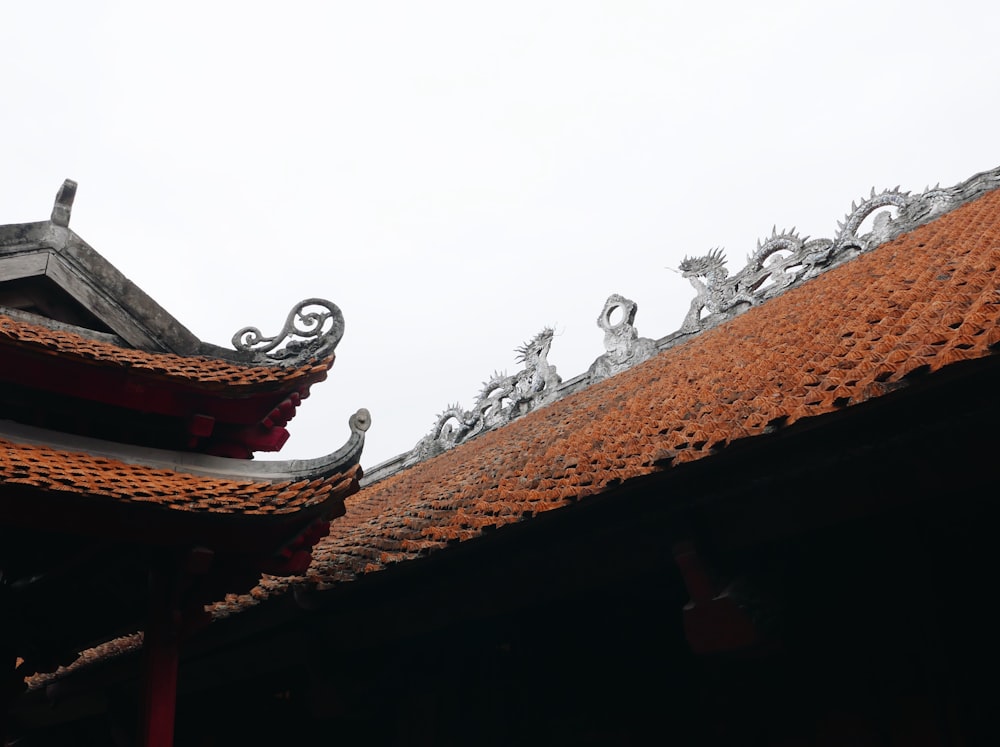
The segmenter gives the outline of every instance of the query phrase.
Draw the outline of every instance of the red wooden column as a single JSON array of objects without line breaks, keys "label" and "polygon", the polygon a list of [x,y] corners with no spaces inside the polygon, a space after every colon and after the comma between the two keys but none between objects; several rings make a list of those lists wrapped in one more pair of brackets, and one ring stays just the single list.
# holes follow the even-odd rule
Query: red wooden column
[{"label": "red wooden column", "polygon": [[154,564],[150,571],[149,590],[149,611],[144,637],[144,660],[140,744],[144,747],[173,747],[179,646],[178,571],[173,564],[162,562]]}]

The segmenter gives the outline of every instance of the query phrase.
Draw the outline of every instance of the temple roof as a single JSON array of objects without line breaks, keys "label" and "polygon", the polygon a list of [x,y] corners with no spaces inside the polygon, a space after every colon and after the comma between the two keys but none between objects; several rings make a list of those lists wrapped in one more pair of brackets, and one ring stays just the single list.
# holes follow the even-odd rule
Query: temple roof
[{"label": "temple roof", "polygon": [[147,446],[246,459],[258,451],[279,451],[289,436],[285,426],[315,383],[325,380],[344,330],[343,314],[334,303],[314,297],[297,303],[270,337],[251,325],[234,332],[231,349],[201,341],[68,227],[76,184],[68,179],[58,194],[49,221],[0,226],[0,352],[6,363],[0,370],[0,418],[88,436]]},{"label": "temple roof", "polygon": [[[369,485],[347,501],[347,514],[317,546],[307,579],[318,588],[327,588],[482,536],[487,532],[606,494],[639,480],[683,469],[684,464],[713,458],[731,446],[776,433],[793,435],[903,390],[919,380],[932,385],[945,369],[960,369],[967,362],[994,356],[1000,345],[1000,191],[993,191],[664,351],[642,363]],[[269,580],[256,592],[258,598],[286,587],[286,580]]]},{"label": "temple roof", "polygon": [[185,577],[174,601],[186,627],[204,624],[204,606],[233,591],[250,589],[262,573],[299,574],[308,566],[312,546],[344,512],[344,498],[357,490],[361,473],[358,463],[371,417],[362,408],[349,420],[350,436],[339,450],[312,460],[250,461],[253,451],[278,451],[289,435],[284,427],[313,384],[325,379],[344,329],[343,315],[334,303],[313,297],[296,304],[272,337],[251,326],[235,332],[230,350],[199,340],[67,227],[76,184],[68,181],[59,192],[50,221],[0,226],[0,543],[5,596],[6,642],[23,660],[19,674],[53,670],[80,651],[137,629],[146,617],[148,576],[154,566]]}]

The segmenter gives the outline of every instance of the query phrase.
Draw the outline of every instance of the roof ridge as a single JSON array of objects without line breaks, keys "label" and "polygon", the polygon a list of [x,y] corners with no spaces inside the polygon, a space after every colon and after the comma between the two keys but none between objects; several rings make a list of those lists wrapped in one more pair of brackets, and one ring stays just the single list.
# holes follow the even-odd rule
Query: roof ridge
[{"label": "roof ridge", "polygon": [[[604,330],[605,353],[598,357],[586,372],[564,382],[546,359],[551,343],[551,330],[542,355],[535,361],[525,352],[527,345],[517,350],[525,368],[511,376],[493,376],[468,411],[456,403],[437,416],[433,429],[410,450],[368,469],[362,485],[368,485],[450,449],[459,444],[629,368],[812,279],[1000,187],[1000,167],[977,174],[949,188],[927,187],[918,195],[895,188],[882,190],[852,203],[833,239],[812,239],[800,236],[795,229],[778,231],[774,225],[770,236],[758,241],[742,269],[729,276],[724,251],[717,247],[700,256],[686,257],[674,271],[688,279],[697,293],[679,330],[655,341],[639,337],[634,325],[637,303],[618,294],[610,295],[596,323]],[[875,215],[871,231],[859,234],[867,219]]]}]

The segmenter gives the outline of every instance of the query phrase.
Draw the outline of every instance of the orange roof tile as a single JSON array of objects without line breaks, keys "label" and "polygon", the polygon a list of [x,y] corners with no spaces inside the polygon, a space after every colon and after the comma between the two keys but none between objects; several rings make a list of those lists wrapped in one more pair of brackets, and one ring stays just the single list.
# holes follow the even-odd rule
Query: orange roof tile
[{"label": "orange roof tile", "polygon": [[181,382],[196,383],[212,389],[225,389],[231,393],[238,388],[279,383],[306,382],[321,380],[333,363],[333,354],[296,366],[281,366],[243,365],[236,362],[205,356],[187,356],[165,353],[152,353],[120,346],[64,330],[57,330],[16,320],[0,314],[0,344],[12,345],[43,354],[57,355],[63,359],[105,366],[122,367]]},{"label": "orange roof tile", "polygon": [[58,450],[50,447],[20,444],[0,439],[0,485],[18,485],[26,488],[87,498],[106,499],[135,504],[147,504],[177,511],[251,515],[281,515],[319,504],[332,498],[342,498],[354,490],[361,473],[358,466],[326,478],[298,482],[236,481],[125,463],[114,459]]},{"label": "orange roof tile", "polygon": [[[917,369],[931,373],[958,362],[991,355],[1000,345],[1000,190],[976,200],[635,367],[367,487],[346,502],[347,514],[317,546],[307,579],[322,589],[479,535],[484,531],[564,506],[631,479],[711,456],[713,448],[879,397]],[[254,595],[216,606],[217,616],[285,588],[288,579],[265,579]]]}]

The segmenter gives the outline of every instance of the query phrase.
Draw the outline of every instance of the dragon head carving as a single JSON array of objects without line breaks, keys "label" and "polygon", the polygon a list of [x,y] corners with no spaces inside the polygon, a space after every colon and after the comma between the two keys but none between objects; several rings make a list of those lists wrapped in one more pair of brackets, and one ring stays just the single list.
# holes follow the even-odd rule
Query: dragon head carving
[{"label": "dragon head carving", "polygon": [[537,362],[546,358],[551,347],[554,334],[553,328],[549,327],[545,327],[531,339],[519,347],[515,349],[517,355],[516,360],[519,363],[523,363],[527,368],[531,368],[538,364]]},{"label": "dragon head carving", "polygon": [[724,252],[721,248],[716,248],[709,251],[706,255],[695,257],[685,257],[677,267],[684,278],[700,277],[709,277],[724,278],[729,274],[725,266],[726,260]]}]

